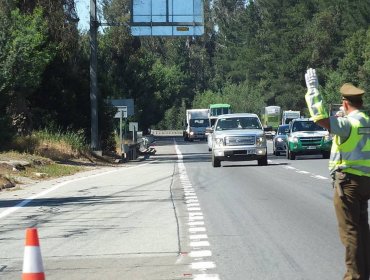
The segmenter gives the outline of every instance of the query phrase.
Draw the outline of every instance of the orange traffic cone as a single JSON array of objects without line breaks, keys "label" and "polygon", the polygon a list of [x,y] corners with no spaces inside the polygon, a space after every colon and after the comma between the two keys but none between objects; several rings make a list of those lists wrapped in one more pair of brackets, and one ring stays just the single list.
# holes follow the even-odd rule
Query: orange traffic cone
[{"label": "orange traffic cone", "polygon": [[23,268],[22,280],[45,280],[45,277],[40,248],[38,236],[37,228],[27,228],[26,233],[25,249],[24,253]]}]

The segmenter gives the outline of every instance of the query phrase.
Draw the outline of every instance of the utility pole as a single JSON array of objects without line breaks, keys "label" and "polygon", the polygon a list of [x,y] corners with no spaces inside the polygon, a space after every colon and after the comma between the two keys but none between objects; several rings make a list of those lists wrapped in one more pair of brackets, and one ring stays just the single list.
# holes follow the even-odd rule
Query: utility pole
[{"label": "utility pole", "polygon": [[91,148],[94,152],[100,150],[98,129],[98,100],[97,77],[97,34],[98,26],[96,0],[90,0],[90,90],[91,112]]}]

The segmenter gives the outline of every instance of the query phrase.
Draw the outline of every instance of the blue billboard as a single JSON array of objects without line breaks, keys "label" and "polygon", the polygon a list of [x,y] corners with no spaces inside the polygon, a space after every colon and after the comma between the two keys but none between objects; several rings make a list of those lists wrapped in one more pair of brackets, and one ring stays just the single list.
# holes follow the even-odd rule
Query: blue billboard
[{"label": "blue billboard", "polygon": [[131,32],[133,36],[192,36],[203,35],[204,31],[203,0],[132,0],[131,15]]}]

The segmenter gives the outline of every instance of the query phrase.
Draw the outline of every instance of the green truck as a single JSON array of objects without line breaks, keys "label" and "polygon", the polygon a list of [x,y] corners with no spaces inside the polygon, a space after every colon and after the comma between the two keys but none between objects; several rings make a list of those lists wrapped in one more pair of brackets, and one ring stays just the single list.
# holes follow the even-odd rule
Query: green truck
[{"label": "green truck", "polygon": [[281,119],[281,107],[279,106],[267,106],[262,109],[261,114],[261,121],[267,138],[273,138],[275,135],[279,125],[280,125]]}]

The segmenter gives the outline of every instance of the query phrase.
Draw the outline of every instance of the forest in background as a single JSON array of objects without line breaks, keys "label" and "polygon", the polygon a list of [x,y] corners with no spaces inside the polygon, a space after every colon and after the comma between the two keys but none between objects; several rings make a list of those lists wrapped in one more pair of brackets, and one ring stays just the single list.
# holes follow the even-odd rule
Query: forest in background
[{"label": "forest in background", "polygon": [[[132,37],[128,28],[131,0],[98,0],[100,16],[104,21],[118,25],[105,27],[98,33],[99,138],[102,150],[115,150],[114,133],[118,123],[113,117],[115,112],[105,101],[109,99],[133,98],[135,105],[135,115],[130,120],[139,122],[139,129],[145,131],[149,128],[164,129],[180,129],[186,108],[205,108],[211,103],[231,103],[234,112],[252,112],[258,114],[264,105],[278,105],[285,109],[300,110],[306,114],[304,73],[309,66],[317,69],[321,90],[325,97],[327,104],[340,102],[338,90],[342,83],[349,82],[370,91],[370,2],[359,0],[216,0],[204,2],[205,34],[199,37]],[[43,129],[73,131],[90,140],[89,34],[77,29],[78,19],[75,8],[75,0],[8,0],[0,2],[0,144],[3,148],[16,135],[29,135],[34,131]],[[369,104],[370,94],[366,94],[364,103]]]}]

